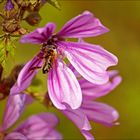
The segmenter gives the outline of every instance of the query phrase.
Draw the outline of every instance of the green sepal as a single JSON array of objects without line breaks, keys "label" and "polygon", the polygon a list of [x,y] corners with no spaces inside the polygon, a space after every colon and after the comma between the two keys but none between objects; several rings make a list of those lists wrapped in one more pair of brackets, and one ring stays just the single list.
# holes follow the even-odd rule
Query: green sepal
[{"label": "green sepal", "polygon": [[2,67],[5,67],[7,56],[7,52],[5,43],[2,41],[0,43],[0,65],[1,63]]},{"label": "green sepal", "polygon": [[2,41],[1,39],[0,46],[0,64],[4,67],[5,67],[6,61],[8,57],[8,55],[12,55],[10,56],[14,57],[14,51],[15,47],[14,43],[10,40],[5,41],[5,39],[3,39]]},{"label": "green sepal", "polygon": [[60,3],[56,0],[47,0],[47,2],[51,4],[53,6],[59,10],[61,10],[61,8]]},{"label": "green sepal", "polygon": [[13,42],[12,44],[11,40],[7,45],[6,47],[7,49],[8,54],[12,56],[13,58],[15,54],[14,51],[16,47],[15,46]]},{"label": "green sepal", "polygon": [[34,0],[30,0],[31,5],[32,4],[36,3],[36,1]]}]

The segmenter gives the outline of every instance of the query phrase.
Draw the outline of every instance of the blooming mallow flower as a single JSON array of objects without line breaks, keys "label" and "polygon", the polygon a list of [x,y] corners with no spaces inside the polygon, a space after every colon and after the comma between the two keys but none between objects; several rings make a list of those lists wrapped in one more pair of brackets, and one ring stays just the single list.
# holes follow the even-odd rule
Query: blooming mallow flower
[{"label": "blooming mallow flower", "polygon": [[66,109],[66,105],[68,105],[73,109],[79,108],[82,102],[82,94],[80,86],[74,74],[70,68],[66,66],[64,62],[64,58],[67,58],[73,66],[84,78],[92,83],[100,85],[105,83],[110,79],[106,70],[109,66],[117,65],[117,59],[115,56],[98,45],[94,45],[82,42],[70,42],[65,40],[68,38],[82,38],[93,37],[108,32],[108,29],[104,26],[101,23],[93,14],[88,11],[86,11],[81,14],[67,22],[63,27],[58,33],[54,33],[56,27],[54,23],[50,23],[46,24],[46,26],[42,28],[38,28],[34,31],[26,35],[21,38],[21,42],[24,43],[41,44],[42,47],[39,53],[31,60],[27,63],[21,71],[15,85],[11,90],[12,94],[18,93],[26,89],[30,84],[33,78],[36,74],[39,68],[42,68],[43,73],[48,73],[48,89],[49,95],[54,105],[59,109]]},{"label": "blooming mallow flower", "polygon": [[55,130],[56,125],[58,124],[58,120],[56,116],[54,114],[48,113],[40,113],[36,115],[33,115],[27,119],[17,127],[17,128],[10,132],[6,130],[9,128],[15,123],[22,113],[24,109],[25,105],[29,103],[29,97],[26,96],[28,95],[23,94],[19,94],[17,95],[10,95],[7,104],[6,109],[4,113],[2,126],[0,128],[0,138],[3,140],[15,140],[13,139],[19,140],[23,140],[44,139],[48,140],[52,139],[56,139],[57,140],[62,138],[60,134]]},{"label": "blooming mallow flower", "polygon": [[68,109],[62,110],[62,113],[68,117],[79,129],[83,135],[87,140],[93,140],[94,138],[90,132],[88,132],[92,129],[89,121],[92,121],[100,123],[108,126],[117,125],[118,123],[116,122],[119,116],[118,112],[112,107],[106,104],[95,101],[95,99],[96,99],[103,96],[108,94],[109,93],[116,87],[120,84],[121,80],[121,77],[119,76],[117,71],[109,71],[108,73],[110,77],[110,81],[108,83],[101,85],[94,85],[83,78],[80,79],[79,82],[82,89],[82,92],[84,96],[83,99],[81,107],[75,110],[73,110],[69,107],[66,108]]}]

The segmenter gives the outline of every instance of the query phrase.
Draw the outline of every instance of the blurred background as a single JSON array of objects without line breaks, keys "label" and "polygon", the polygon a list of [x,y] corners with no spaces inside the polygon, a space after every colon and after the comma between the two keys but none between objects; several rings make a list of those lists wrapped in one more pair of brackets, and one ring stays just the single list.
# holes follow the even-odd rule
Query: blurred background
[{"label": "blurred background", "polygon": [[[88,39],[86,40],[91,43],[99,44],[109,51],[115,54],[119,59],[119,65],[113,68],[119,70],[120,74],[123,78],[122,83],[112,92],[108,95],[99,100],[110,105],[116,108],[120,114],[120,118],[119,119],[120,125],[109,128],[100,124],[95,123],[91,123],[93,127],[92,132],[96,139],[109,140],[115,140],[127,139],[131,140],[140,139],[140,113],[139,109],[140,103],[140,1],[131,0],[127,1],[103,0],[105,1],[99,0],[57,0],[60,2],[62,10],[60,11],[51,6],[52,5],[47,4],[41,9],[40,13],[42,17],[42,22],[37,26],[44,26],[47,22],[52,21],[56,23],[58,30],[70,19],[86,10],[93,12],[95,16],[99,18],[104,25],[110,29],[110,32],[100,36]],[[48,111],[56,113],[60,119],[58,129],[63,135],[65,139],[84,139],[83,137],[73,123],[70,121],[57,110],[49,108],[47,109],[38,103],[34,103],[34,104],[28,107],[24,113],[20,120],[23,120],[27,117],[34,113]],[[17,64],[25,62],[32,58],[38,51],[39,47],[35,45],[26,44],[22,45],[18,43],[16,45],[16,57],[8,62],[8,67],[12,68],[14,64]],[[43,81],[43,87],[40,87],[41,91],[45,91],[46,87],[46,78],[40,74],[38,75],[42,77]],[[2,110],[3,110],[5,103],[3,100],[0,104]],[[30,29],[36,28],[25,24],[26,27]],[[1,112],[0,117],[2,117],[2,111]]]}]

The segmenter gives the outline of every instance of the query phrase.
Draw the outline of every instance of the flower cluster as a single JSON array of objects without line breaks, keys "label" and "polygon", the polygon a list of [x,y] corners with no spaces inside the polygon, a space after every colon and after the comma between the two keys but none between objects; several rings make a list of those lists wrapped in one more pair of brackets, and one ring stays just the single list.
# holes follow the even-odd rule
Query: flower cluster
[{"label": "flower cluster", "polygon": [[26,120],[22,123],[15,129],[10,132],[6,130],[9,128],[15,123],[22,113],[25,107],[25,105],[27,105],[30,103],[29,98],[26,94],[22,95],[10,96],[8,100],[6,108],[4,114],[3,119],[3,123],[1,127],[0,128],[0,138],[6,140],[31,140],[39,138],[40,139],[61,139],[62,137],[60,133],[55,130],[55,128],[57,125],[59,120],[58,119],[54,114],[48,113],[40,113],[36,115],[33,115]]},{"label": "flower cluster", "polygon": [[[12,133],[7,133],[6,130],[13,125],[23,112],[25,107],[29,104],[35,101],[31,96],[26,94],[25,90],[31,85],[33,80],[39,69],[41,69],[43,74],[47,77],[48,96],[43,97],[51,104],[43,104],[46,106],[48,105],[55,108],[59,110],[73,122],[78,128],[83,136],[88,140],[94,138],[90,132],[91,128],[90,121],[98,122],[104,124],[108,126],[116,125],[118,124],[117,120],[119,116],[118,112],[115,109],[108,105],[95,101],[96,99],[106,95],[119,85],[121,81],[121,77],[119,76],[117,71],[113,70],[109,71],[108,68],[117,64],[118,60],[116,56],[109,52],[99,45],[95,45],[88,43],[83,40],[84,38],[93,37],[103,34],[109,31],[105,26],[103,26],[99,19],[94,16],[91,12],[86,11],[72,19],[66,23],[58,33],[55,32],[56,25],[51,22],[46,24],[45,27],[38,28],[34,31],[21,37],[21,43],[28,43],[37,44],[41,46],[40,50],[30,61],[26,63],[22,69],[19,74],[16,82],[13,86],[10,91],[10,95],[8,100],[6,110],[4,115],[3,124],[1,128],[1,135],[7,139],[14,138],[32,139],[36,138],[43,139],[62,139],[62,137],[55,129],[58,120],[53,114],[47,113],[43,113],[33,116],[32,116],[23,123],[16,129]],[[68,40],[70,38],[77,38],[77,42],[73,42]]]}]

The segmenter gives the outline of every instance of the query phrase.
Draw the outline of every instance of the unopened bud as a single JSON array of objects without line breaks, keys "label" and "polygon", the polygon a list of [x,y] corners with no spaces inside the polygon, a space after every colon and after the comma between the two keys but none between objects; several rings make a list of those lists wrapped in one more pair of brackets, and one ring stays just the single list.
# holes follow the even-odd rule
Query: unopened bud
[{"label": "unopened bud", "polygon": [[13,5],[12,0],[7,0],[6,4],[5,5],[5,10],[9,11],[13,9],[14,7],[14,3]]},{"label": "unopened bud", "polygon": [[25,19],[27,23],[33,26],[34,26],[40,23],[41,19],[41,17],[38,12],[33,12],[29,13],[29,14]]}]

